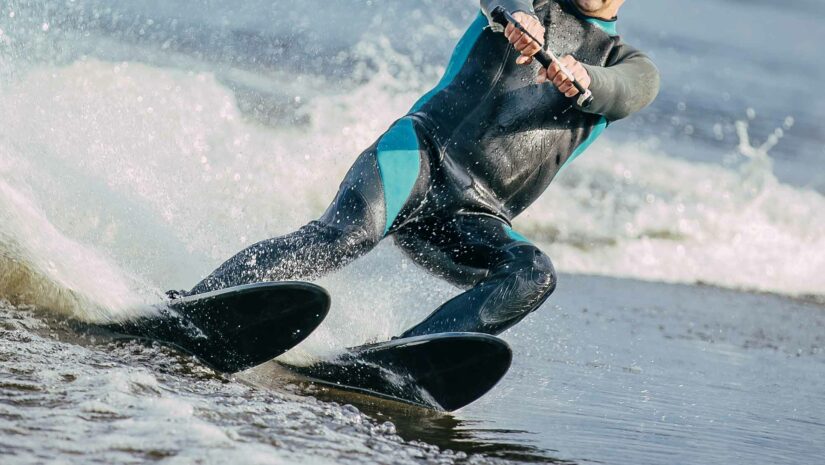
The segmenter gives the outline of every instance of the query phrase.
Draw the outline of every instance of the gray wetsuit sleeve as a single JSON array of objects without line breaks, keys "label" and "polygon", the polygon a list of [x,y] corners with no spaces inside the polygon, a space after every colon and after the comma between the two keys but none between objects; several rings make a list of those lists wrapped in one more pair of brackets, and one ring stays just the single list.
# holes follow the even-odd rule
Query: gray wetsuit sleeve
[{"label": "gray wetsuit sleeve", "polygon": [[582,110],[589,113],[600,114],[610,121],[615,121],[626,117],[640,110],[652,102],[659,92],[660,79],[658,70],[652,61],[645,55],[632,47],[621,43],[614,51],[608,66],[604,67],[599,66],[583,65],[591,78],[590,90],[592,91],[594,100],[591,106]]},{"label": "gray wetsuit sleeve", "polygon": [[503,7],[511,13],[521,11],[535,16],[535,12],[532,0],[481,0],[481,8],[488,20],[490,27],[497,32],[502,32],[504,27],[494,22],[491,16],[492,12],[499,6]]}]

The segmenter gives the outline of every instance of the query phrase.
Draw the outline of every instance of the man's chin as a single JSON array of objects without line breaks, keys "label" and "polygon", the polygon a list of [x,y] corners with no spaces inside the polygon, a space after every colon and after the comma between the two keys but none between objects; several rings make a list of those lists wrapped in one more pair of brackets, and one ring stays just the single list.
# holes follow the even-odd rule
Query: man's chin
[{"label": "man's chin", "polygon": [[585,13],[593,13],[598,11],[602,9],[608,2],[604,0],[574,0],[574,2],[581,11]]}]

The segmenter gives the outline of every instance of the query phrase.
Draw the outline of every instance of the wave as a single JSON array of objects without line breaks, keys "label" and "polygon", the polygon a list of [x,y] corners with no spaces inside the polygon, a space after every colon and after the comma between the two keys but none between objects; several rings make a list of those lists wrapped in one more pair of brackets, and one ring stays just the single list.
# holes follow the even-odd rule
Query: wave
[{"label": "wave", "polygon": [[819,252],[825,247],[825,219],[815,213],[825,208],[825,198],[816,191],[780,183],[771,171],[772,163],[767,151],[780,139],[783,129],[779,128],[762,147],[752,147],[747,136],[747,123],[741,120],[738,124],[740,138],[739,155],[731,166],[691,162],[669,156],[664,148],[655,143],[611,143],[609,139],[597,144],[557,179],[547,194],[516,223],[534,237],[546,243],[559,268],[567,272],[599,274],[670,282],[703,283],[739,289],[773,292],[795,296],[821,295],[825,286],[825,256]]},{"label": "wave", "polygon": [[32,304],[89,321],[105,321],[140,307],[132,289],[108,260],[94,249],[73,241],[58,231],[28,198],[0,179],[0,297],[13,303]]},{"label": "wave", "polygon": [[[338,183],[356,155],[411,105],[425,85],[415,80],[401,82],[382,68],[368,74],[370,78],[319,91],[319,80],[273,73],[262,78],[265,86],[292,97],[294,123],[269,126],[243,112],[230,83],[212,73],[188,71],[132,62],[110,62],[88,58],[65,65],[39,65],[0,90],[0,119],[7,122],[0,129],[0,243],[0,297],[17,296],[28,303],[67,310],[93,317],[157,297],[163,289],[189,287],[225,258],[254,241],[289,231],[320,214],[336,191]],[[667,148],[654,142],[618,143],[603,138],[554,182],[547,194],[515,222],[518,229],[544,246],[562,272],[588,273],[672,282],[701,283],[794,295],[821,294],[825,286],[822,230],[825,199],[817,192],[780,183],[773,175],[767,147],[751,148],[742,129],[739,160],[731,165],[696,163],[668,155]],[[385,53],[379,41],[360,45],[365,54]]]}]

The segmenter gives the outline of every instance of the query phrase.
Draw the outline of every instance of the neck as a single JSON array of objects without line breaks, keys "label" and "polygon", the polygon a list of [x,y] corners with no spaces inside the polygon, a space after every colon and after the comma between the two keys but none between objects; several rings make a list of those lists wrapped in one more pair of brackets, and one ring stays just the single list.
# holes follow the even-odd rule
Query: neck
[{"label": "neck", "polygon": [[572,2],[577,9],[586,16],[604,20],[613,20],[617,16],[619,9],[625,1],[623,0],[614,0],[610,1],[596,0],[573,0]]}]

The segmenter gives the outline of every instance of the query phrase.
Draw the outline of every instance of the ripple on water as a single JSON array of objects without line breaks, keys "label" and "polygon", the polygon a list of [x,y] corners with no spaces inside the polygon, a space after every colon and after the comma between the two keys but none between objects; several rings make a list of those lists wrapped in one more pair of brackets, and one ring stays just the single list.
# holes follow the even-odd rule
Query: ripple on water
[{"label": "ripple on water", "polygon": [[[482,457],[444,451],[428,444],[404,442],[397,434],[393,423],[378,423],[351,405],[343,406],[285,392],[260,390],[214,374],[187,357],[179,356],[162,347],[128,343],[88,345],[59,341],[54,329],[28,309],[21,310],[3,302],[0,306],[0,454],[13,458],[3,464],[40,460],[83,465],[94,461],[113,463],[162,460],[166,463],[232,463],[241,460],[250,464],[323,463],[481,463]],[[58,334],[64,340],[72,335]]]}]

